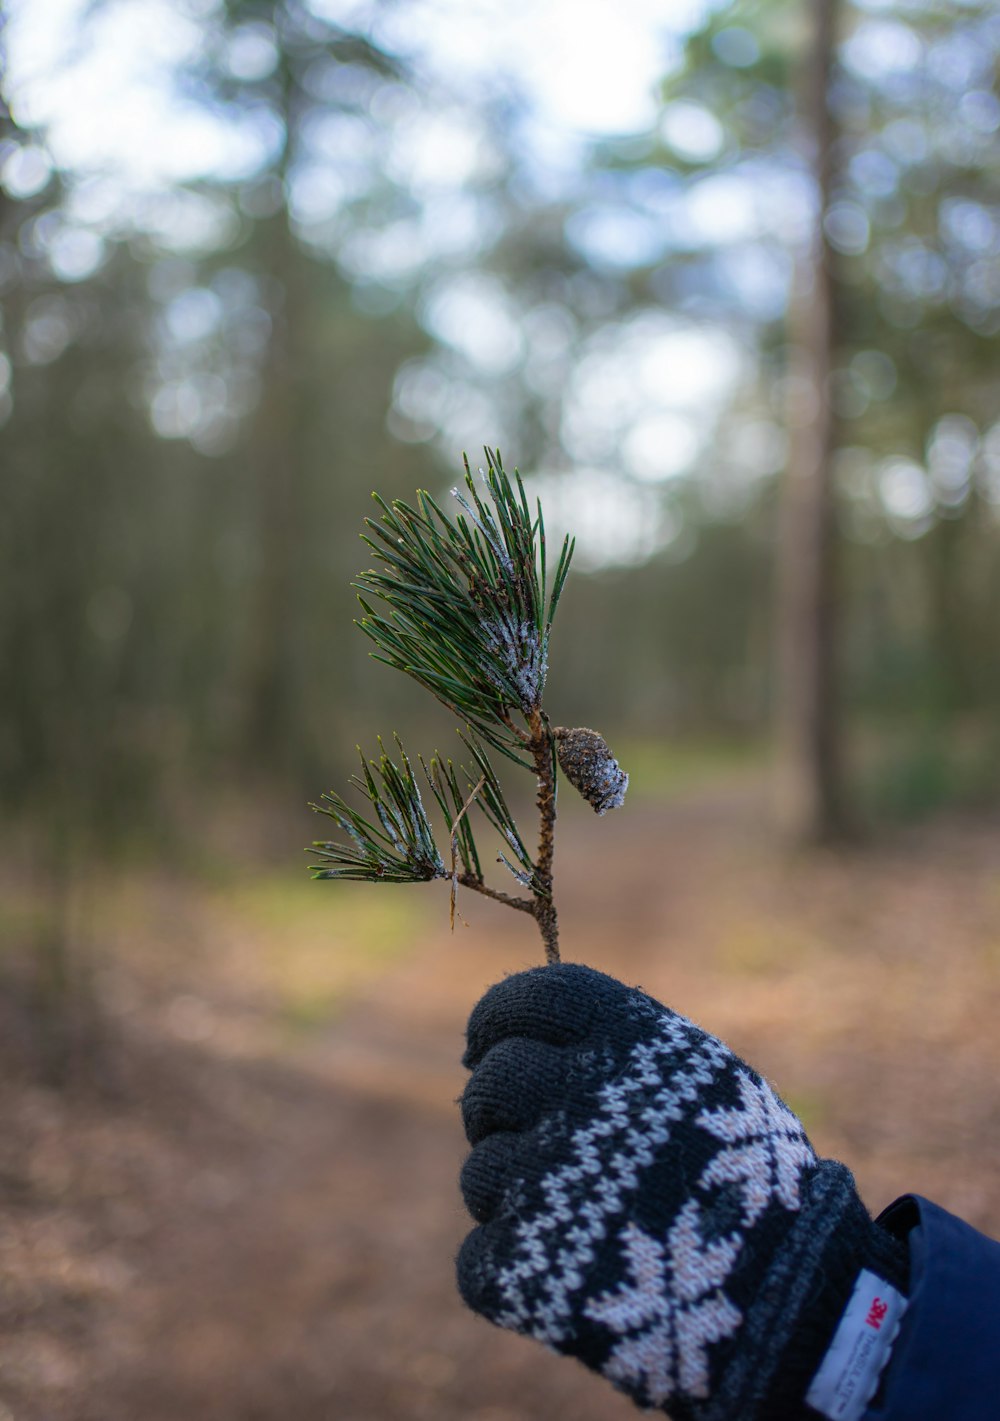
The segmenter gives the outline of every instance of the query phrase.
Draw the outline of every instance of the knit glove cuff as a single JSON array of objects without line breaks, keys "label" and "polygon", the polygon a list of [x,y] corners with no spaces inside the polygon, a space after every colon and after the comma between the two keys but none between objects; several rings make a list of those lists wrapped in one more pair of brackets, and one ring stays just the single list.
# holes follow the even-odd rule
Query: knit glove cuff
[{"label": "knit glove cuff", "polygon": [[473,1072],[461,1104],[472,1151],[463,1172],[463,1193],[478,1226],[465,1241],[458,1262],[458,1285],[468,1305],[503,1327],[524,1332],[596,1369],[643,1406],[663,1407],[677,1421],[784,1421],[812,1415],[803,1399],[860,1271],[866,1267],[905,1291],[906,1249],[870,1220],[845,1166],[817,1159],[800,1123],[760,1076],[717,1040],[641,992],[585,967],[563,964],[510,977],[486,994],[470,1020],[466,1062]]}]

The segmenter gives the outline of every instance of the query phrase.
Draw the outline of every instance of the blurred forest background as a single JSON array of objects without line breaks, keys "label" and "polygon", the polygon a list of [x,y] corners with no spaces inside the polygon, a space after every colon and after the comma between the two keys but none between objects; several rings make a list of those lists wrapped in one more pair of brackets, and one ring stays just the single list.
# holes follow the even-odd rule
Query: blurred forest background
[{"label": "blurred forest background", "polygon": [[[631,6],[393,0],[0,0],[0,792],[4,805],[0,950],[4,1051],[65,1085],[98,1058],[102,1077],[172,1101],[184,1072],[138,1067],[128,1032],[227,1061],[278,1051],[332,1019],[342,999],[443,926],[419,907],[307,884],[297,855],[314,830],[304,804],[348,775],[355,744],[398,729],[427,752],[452,734],[448,720],[368,656],[348,582],[365,562],[358,534],[371,495],[445,494],[485,443],[519,466],[555,528],[579,534],[578,556],[553,638],[549,703],[557,721],[600,726],[632,774],[637,817],[607,838],[607,882],[624,873],[637,971],[668,920],[643,915],[633,866],[695,842],[743,904],[716,936],[719,978],[690,976],[695,1003],[741,970],[768,981],[790,945],[818,941],[778,886],[765,911],[745,854],[763,815],[793,839],[833,841],[970,804],[994,805],[1000,788],[1000,428],[996,344],[1000,328],[1000,12],[986,0],[638,0]],[[82,1337],[57,1325],[13,1363],[12,1416],[87,1416],[79,1400]],[[928,863],[886,868],[875,847],[862,860],[795,861],[824,904],[887,895],[905,921]],[[33,1200],[32,1150],[68,1130],[111,1127],[17,1088],[0,1179]],[[415,1393],[327,1410],[300,1394],[294,1414],[366,1421],[428,1414],[447,1421],[454,1374],[417,1350]],[[994,889],[950,878],[925,918],[980,943],[996,929]],[[278,1415],[242,1394],[212,1402],[194,1391],[143,1405],[146,1417]],[[933,860],[985,866],[997,842],[951,836]],[[52,1144],[53,1197],[90,1196]],[[573,1389],[545,1395],[546,1416],[591,1415]],[[19,1264],[45,1309],[38,1229]],[[128,1293],[128,1271],[78,1283],[83,1296]],[[967,987],[985,1003],[997,989],[992,947]],[[672,841],[672,806],[695,788],[702,808]],[[184,1096],[195,1160],[215,1129]],[[229,1206],[218,1163],[204,1166],[207,1209]],[[769,1038],[733,1007],[730,1026],[747,1050]],[[59,1266],[94,1253],[68,1223]],[[273,1118],[244,1079],[242,1120]],[[138,1203],[104,1237],[128,1241]],[[999,1202],[975,1197],[968,1209],[987,1224]],[[13,1318],[35,1316],[11,1283]]]},{"label": "blurred forest background", "polygon": [[[828,396],[840,580],[834,600],[843,654],[829,698],[843,703],[855,741],[878,740],[879,757],[849,790],[906,809],[982,781],[997,761],[1000,429],[993,349],[1000,324],[998,17],[991,5],[843,4],[835,65],[825,73],[823,249],[815,247],[817,133],[796,92],[815,93],[813,16],[834,5],[674,5],[660,49],[666,75],[642,129],[624,134],[575,132],[544,107],[545,60],[531,76],[485,54],[492,11],[462,19],[443,3],[106,3],[85,7],[56,35],[53,5],[8,4],[2,162],[3,399],[0,775],[5,802],[55,837],[105,848],[195,829],[225,785],[270,782],[284,800],[302,800],[339,773],[359,736],[410,719],[408,689],[368,667],[347,584],[363,556],[357,536],[372,487],[392,497],[455,484],[463,451],[497,444],[583,544],[553,658],[553,699],[581,720],[640,737],[763,740],[776,707],[774,633],[781,477]],[[809,362],[826,266],[835,296],[827,373]],[[130,110],[141,85],[164,87],[160,129]]]}]

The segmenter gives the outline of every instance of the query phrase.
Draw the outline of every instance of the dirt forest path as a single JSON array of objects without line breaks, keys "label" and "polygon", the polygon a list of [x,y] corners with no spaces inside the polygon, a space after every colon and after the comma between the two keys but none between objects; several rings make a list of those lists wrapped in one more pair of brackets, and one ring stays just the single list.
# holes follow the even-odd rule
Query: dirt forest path
[{"label": "dirt forest path", "polygon": [[[0,1108],[0,1421],[609,1421],[635,1411],[582,1369],[469,1316],[454,1294],[452,1257],[467,1227],[455,1179],[465,1149],[454,1101],[462,1089],[461,1034],[469,1009],[490,981],[540,959],[530,924],[480,899],[460,904],[472,925],[448,935],[446,898],[408,947],[353,984],[346,1006],[305,1033],[283,1035],[250,964],[259,945],[226,931],[196,892],[163,885],[145,890],[138,920],[172,973],[169,996],[156,976],[121,987],[108,1081],[55,1092],[20,1074],[9,1020]],[[955,819],[898,834],[874,850],[787,859],[760,832],[762,805],[750,789],[633,810],[606,824],[571,815],[560,848],[564,954],[638,983],[721,1035],[768,1075],[805,1119],[817,1149],[848,1161],[873,1211],[907,1188],[928,1194],[990,1232],[1000,1227],[1000,819]]]}]

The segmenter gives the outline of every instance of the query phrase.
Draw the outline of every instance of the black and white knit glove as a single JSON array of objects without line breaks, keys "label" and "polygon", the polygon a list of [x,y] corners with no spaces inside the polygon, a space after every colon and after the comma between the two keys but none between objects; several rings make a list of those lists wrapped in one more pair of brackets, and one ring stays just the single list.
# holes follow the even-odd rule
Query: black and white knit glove
[{"label": "black and white knit glove", "polygon": [[885,1293],[906,1294],[907,1247],[871,1220],[844,1165],[816,1158],[801,1124],[761,1077],[719,1041],[640,991],[586,967],[562,963],[514,975],[487,991],[470,1016],[465,1064],[473,1071],[460,1104],[471,1151],[462,1173],[462,1192],[477,1226],[465,1240],[458,1259],[458,1285],[467,1305],[502,1327],[528,1334],[598,1371],[643,1406],[664,1408],[675,1421],[781,1421],[818,1415],[804,1400],[863,1269],[890,1284]]}]

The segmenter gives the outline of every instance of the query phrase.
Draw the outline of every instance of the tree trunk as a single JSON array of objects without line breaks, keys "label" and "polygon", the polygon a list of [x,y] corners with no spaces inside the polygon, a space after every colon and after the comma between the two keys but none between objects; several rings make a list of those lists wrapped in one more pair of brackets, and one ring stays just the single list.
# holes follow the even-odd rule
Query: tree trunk
[{"label": "tree trunk", "polygon": [[[272,328],[264,367],[261,394],[254,416],[248,483],[254,503],[256,573],[249,601],[249,621],[242,680],[244,749],[254,766],[269,772],[286,760],[295,719],[296,677],[295,635],[296,591],[300,576],[298,553],[302,521],[301,404],[296,357],[308,312],[301,288],[301,256],[285,203],[278,212],[260,225],[258,257],[263,274],[270,279]],[[287,185],[299,122],[298,96],[291,68],[286,60],[279,70],[285,141],[275,166],[274,180]]]},{"label": "tree trunk", "polygon": [[790,315],[789,460],[783,499],[778,556],[777,650],[778,813],[783,829],[800,842],[841,838],[849,826],[843,779],[842,722],[838,683],[837,628],[838,607],[837,538],[832,466],[837,434],[830,389],[837,336],[833,256],[822,227],[832,190],[835,131],[828,103],[839,0],[814,0],[812,52],[803,75],[799,121],[817,186],[814,234],[797,265]]},{"label": "tree trunk", "polygon": [[254,414],[249,484],[255,503],[254,519],[256,568],[251,596],[243,680],[244,718],[244,747],[254,765],[273,770],[284,758],[293,717],[294,682],[293,623],[295,612],[296,549],[301,513],[300,477],[292,345],[296,333],[290,288],[291,273],[286,259],[292,240],[283,211],[270,221],[279,229],[272,236],[270,272],[273,284],[284,291],[284,307],[272,311],[273,324],[259,404]]}]

